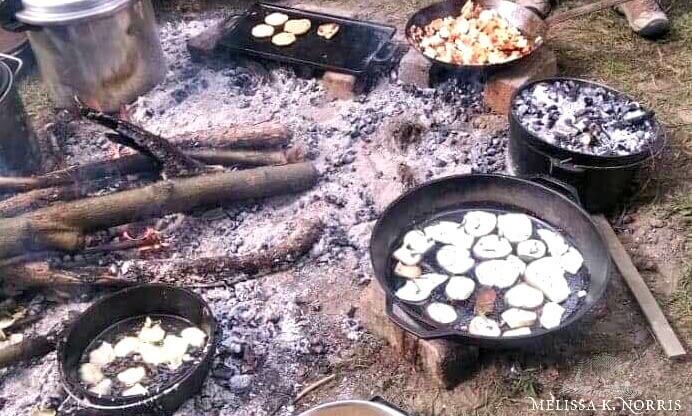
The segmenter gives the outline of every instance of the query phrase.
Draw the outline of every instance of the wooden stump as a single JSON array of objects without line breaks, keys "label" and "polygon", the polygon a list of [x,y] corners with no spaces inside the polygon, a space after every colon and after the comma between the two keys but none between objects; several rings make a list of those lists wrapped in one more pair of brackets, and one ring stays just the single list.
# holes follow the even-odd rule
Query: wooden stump
[{"label": "wooden stump", "polygon": [[373,282],[364,292],[361,297],[360,302],[363,323],[373,334],[387,341],[397,354],[426,374],[438,385],[447,389],[452,389],[465,379],[476,369],[478,360],[478,348],[445,340],[422,340],[401,329],[386,316],[385,309],[385,294],[377,282]]},{"label": "wooden stump", "polygon": [[554,52],[544,47],[519,64],[510,66],[499,71],[491,75],[485,86],[484,93],[484,99],[485,103],[494,112],[505,115],[509,114],[510,100],[514,92],[527,83],[536,79],[554,76],[558,73],[556,56]]}]

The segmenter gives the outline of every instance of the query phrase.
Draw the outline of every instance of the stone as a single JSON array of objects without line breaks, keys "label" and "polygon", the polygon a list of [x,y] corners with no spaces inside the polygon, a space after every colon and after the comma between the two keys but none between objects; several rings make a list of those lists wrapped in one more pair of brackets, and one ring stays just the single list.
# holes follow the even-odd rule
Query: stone
[{"label": "stone", "polygon": [[402,58],[399,65],[398,78],[401,83],[415,86],[419,88],[428,88],[430,85],[430,72],[433,64],[418,51],[410,47],[408,51]]},{"label": "stone", "polygon": [[353,99],[358,93],[357,89],[358,81],[356,77],[352,75],[334,72],[330,71],[326,71],[322,78],[323,86],[327,94],[328,99],[333,100],[346,100]]},{"label": "stone", "polygon": [[216,22],[211,25],[206,29],[197,35],[190,38],[187,43],[188,50],[194,62],[199,62],[214,55],[217,49],[219,42],[223,36],[227,29],[231,28],[234,24],[237,18],[235,15]]},{"label": "stone", "polygon": [[418,370],[428,375],[438,386],[448,389],[452,389],[474,372],[478,364],[478,347],[466,345],[446,340],[423,340],[405,331],[391,321],[385,312],[386,304],[384,291],[375,280],[363,292],[360,299],[360,305],[361,319],[366,328],[374,335],[386,341],[398,355],[411,364]]},{"label": "stone", "polygon": [[544,47],[534,53],[523,62],[501,69],[491,75],[486,83],[484,90],[484,100],[486,105],[493,111],[506,116],[509,112],[510,102],[513,93],[525,84],[536,79],[554,76],[558,73],[556,56],[554,52]]}]

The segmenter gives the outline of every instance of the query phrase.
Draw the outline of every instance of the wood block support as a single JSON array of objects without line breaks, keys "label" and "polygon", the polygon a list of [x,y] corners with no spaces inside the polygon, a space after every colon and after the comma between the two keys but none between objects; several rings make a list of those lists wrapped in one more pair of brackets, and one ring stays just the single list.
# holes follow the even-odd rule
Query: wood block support
[{"label": "wood block support", "polygon": [[433,64],[418,51],[412,48],[410,48],[402,58],[399,64],[398,78],[401,83],[415,86],[419,88],[428,88],[430,85],[430,77]]},{"label": "wood block support", "polygon": [[448,389],[452,389],[477,369],[478,358],[478,348],[445,340],[421,340],[398,327],[385,314],[385,294],[377,282],[373,282],[362,294],[360,301],[363,323],[373,334],[387,341],[397,354],[430,377],[439,386]]},{"label": "wood block support", "polygon": [[516,65],[511,65],[494,73],[488,78],[484,91],[484,100],[486,105],[493,111],[500,114],[507,115],[509,111],[510,101],[512,94],[525,84],[536,79],[554,76],[558,73],[556,56],[554,52],[545,47],[538,51],[524,61]]},{"label": "wood block support", "polygon": [[359,92],[359,86],[358,79],[352,75],[328,71],[324,73],[322,80],[324,89],[325,88],[327,95],[330,100],[346,100],[353,99]]}]

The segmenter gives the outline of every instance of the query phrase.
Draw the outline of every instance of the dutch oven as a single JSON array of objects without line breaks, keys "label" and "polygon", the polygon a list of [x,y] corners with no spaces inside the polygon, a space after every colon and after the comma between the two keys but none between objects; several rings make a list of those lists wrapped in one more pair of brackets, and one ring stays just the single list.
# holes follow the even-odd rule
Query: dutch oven
[{"label": "dutch oven", "polygon": [[664,128],[654,120],[655,138],[651,146],[637,153],[620,156],[605,156],[589,154],[568,150],[543,140],[523,126],[519,118],[513,109],[513,104],[519,94],[539,83],[569,80],[582,84],[597,86],[624,98],[631,99],[621,92],[607,86],[586,80],[566,77],[552,77],[529,82],[516,91],[510,101],[509,123],[510,127],[509,156],[513,170],[519,175],[529,175],[540,174],[549,175],[576,188],[585,208],[591,212],[607,212],[616,206],[630,187],[632,180],[641,169],[663,150],[666,141]]},{"label": "dutch oven", "polygon": [[[58,345],[58,356],[61,379],[66,392],[83,407],[91,410],[93,414],[116,415],[171,414],[189,398],[197,394],[202,387],[212,364],[216,348],[217,326],[216,321],[207,303],[198,295],[188,290],[161,284],[147,284],[126,289],[104,298],[91,306],[69,327],[64,338]],[[169,381],[156,392],[149,395],[128,397],[99,396],[87,390],[79,380],[78,370],[82,354],[91,342],[109,329],[122,322],[151,315],[166,315],[185,320],[203,330],[207,335],[207,341],[199,362]]]},{"label": "dutch oven", "polygon": [[[422,339],[444,338],[462,343],[489,348],[537,348],[549,338],[568,334],[572,328],[604,294],[610,277],[610,259],[605,243],[588,213],[579,205],[576,190],[549,177],[524,178],[487,174],[470,174],[446,177],[423,184],[404,194],[387,207],[374,227],[370,243],[370,254],[375,275],[386,296],[386,313],[393,322],[413,335]],[[392,273],[392,253],[396,249],[399,238],[413,226],[439,216],[469,209],[495,209],[504,211],[525,213],[546,223],[565,234],[582,254],[590,279],[588,289],[583,301],[558,327],[524,336],[510,337],[490,337],[473,335],[452,326],[439,324],[431,320],[416,306],[399,300],[395,295],[399,280]]]}]

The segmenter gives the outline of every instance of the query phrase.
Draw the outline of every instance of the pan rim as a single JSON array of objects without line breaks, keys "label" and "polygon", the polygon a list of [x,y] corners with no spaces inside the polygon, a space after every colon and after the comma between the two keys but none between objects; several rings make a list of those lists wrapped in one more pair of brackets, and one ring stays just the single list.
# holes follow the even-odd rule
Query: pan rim
[{"label": "pan rim", "polygon": [[[397,207],[402,201],[414,194],[428,187],[444,182],[462,180],[470,178],[481,178],[487,180],[513,181],[524,185],[536,187],[563,200],[577,210],[582,217],[587,221],[593,233],[597,237],[598,243],[606,254],[603,275],[604,284],[597,290],[593,292],[593,301],[575,310],[559,327],[527,335],[514,337],[491,337],[475,335],[451,328],[442,338],[454,338],[473,343],[500,346],[514,342],[528,342],[550,336],[563,331],[583,318],[604,295],[612,273],[612,264],[605,240],[588,212],[578,204],[566,196],[545,185],[534,182],[527,178],[501,174],[476,174],[472,173],[441,177],[421,184],[403,193],[387,206],[378,219],[371,234],[369,251],[371,263],[376,279],[384,291],[386,297],[391,297],[393,302],[397,305],[417,324],[421,324],[420,320],[408,312],[409,306],[406,302],[400,301],[394,297],[392,289],[384,283],[390,276],[382,276],[378,273],[374,264],[374,250],[376,236],[380,235],[383,219],[391,216],[391,211]],[[442,325],[432,327],[436,330],[448,329]],[[430,326],[424,321],[423,325]]]},{"label": "pan rim", "polygon": [[[58,366],[61,382],[68,395],[80,404],[86,407],[103,411],[127,411],[161,401],[180,388],[181,384],[189,381],[204,364],[206,360],[212,359],[215,352],[217,340],[217,322],[208,303],[198,294],[189,289],[162,283],[144,283],[123,289],[99,299],[82,312],[79,317],[68,328],[58,344],[57,351]],[[108,396],[112,398],[109,404],[93,402],[93,398],[104,399],[90,392],[79,383],[75,383],[68,376],[68,371],[65,358],[67,351],[69,337],[74,331],[79,329],[79,323],[86,317],[94,313],[94,309],[115,298],[128,296],[135,291],[155,288],[182,292],[201,304],[205,315],[210,317],[210,330],[207,342],[199,362],[195,364],[163,385],[157,393],[128,398]],[[125,319],[129,319],[141,315],[132,315]]]}]

